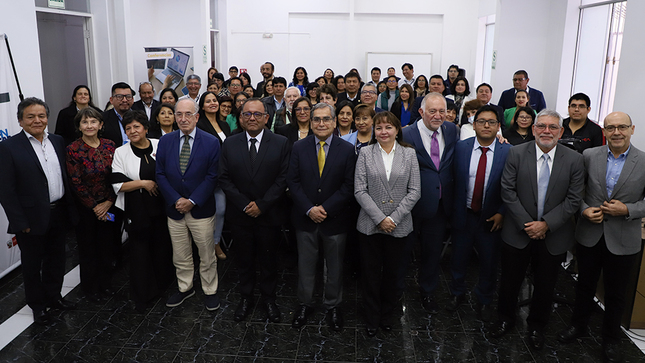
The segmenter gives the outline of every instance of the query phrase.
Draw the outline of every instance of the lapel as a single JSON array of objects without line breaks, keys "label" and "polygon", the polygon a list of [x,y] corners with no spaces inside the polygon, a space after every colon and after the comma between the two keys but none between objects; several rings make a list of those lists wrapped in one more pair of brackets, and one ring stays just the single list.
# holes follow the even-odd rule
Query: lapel
[{"label": "lapel", "polygon": [[[526,166],[528,170],[529,175],[529,179],[531,183],[531,188],[533,192],[534,201],[536,202],[538,201],[537,174],[537,167],[535,143],[527,143],[528,165]],[[519,165],[517,166],[521,168],[523,166]],[[548,197],[548,191],[547,194]]]},{"label": "lapel", "polygon": [[[618,180],[616,183],[612,192],[612,196],[609,196],[609,200],[613,199],[611,197],[617,194],[620,189],[630,177],[630,176],[634,169],[637,163],[638,156],[636,152],[630,152],[633,150],[630,150],[629,154],[628,154]],[[605,167],[605,176],[606,174],[606,162],[604,163]],[[602,178],[606,185],[606,178]]]},{"label": "lapel", "polygon": [[455,148],[451,146],[457,140],[453,137],[448,137],[449,130],[446,126],[446,120],[441,126],[442,131],[441,135],[444,141],[444,148],[441,159],[440,164],[440,169],[444,167],[444,165],[448,167],[450,166],[446,164],[445,160],[451,156],[449,155]]},{"label": "lapel", "polygon": [[[330,172],[329,170],[333,167],[333,163],[337,148],[333,147],[332,147],[335,142],[337,137],[332,136],[332,140],[330,143],[328,150],[329,150],[324,164],[323,169],[322,175],[321,176],[319,172],[318,175],[320,175],[320,180],[322,183],[322,181]],[[316,166],[318,165],[317,162],[317,158],[316,161]]]},{"label": "lapel", "polygon": [[554,158],[548,186],[547,191],[545,198],[545,204],[548,199],[551,192],[556,186],[559,182],[559,177],[562,172],[563,167],[559,167],[560,162],[561,164],[565,153],[561,150],[563,146],[556,146],[556,150]]},{"label": "lapel", "polygon": [[501,180],[501,175],[503,171],[504,166],[504,162],[501,161],[502,157],[502,152],[501,150],[502,146],[497,139],[495,142],[495,150],[491,167],[491,170],[489,176],[489,183],[486,188],[486,194],[494,183],[490,182],[492,180]]},{"label": "lapel", "polygon": [[[268,151],[271,146],[270,142],[271,140],[271,133],[266,127],[263,131],[263,134],[256,160],[256,167],[250,176],[254,177],[258,170],[260,165],[261,165],[264,158]],[[248,161],[250,166],[250,155],[247,148]]]},{"label": "lapel", "polygon": [[[462,164],[461,164],[456,167],[460,168],[459,173],[459,177],[463,176],[467,180],[469,179],[470,171],[470,165],[472,157],[474,144],[476,138],[469,138],[464,141],[466,146],[466,150],[468,150],[467,156]],[[467,191],[468,183],[465,184]]]},{"label": "lapel", "polygon": [[404,150],[403,150],[401,145],[396,141],[396,148],[395,150],[389,182],[389,189],[392,190],[396,184],[396,181],[403,171],[404,162],[403,157]]},{"label": "lapel", "polygon": [[188,163],[186,167],[186,172],[189,170],[196,153],[199,148],[198,144],[200,144],[201,140],[201,136],[200,132],[201,130],[196,127],[195,130],[196,130],[195,135],[195,139],[192,146],[190,155]]},{"label": "lapel", "polygon": [[390,187],[387,178],[384,164],[382,159],[381,152],[380,148],[376,142],[372,147],[372,158],[373,164],[376,168],[379,176],[383,185],[384,190],[390,195]]},{"label": "lapel", "polygon": [[239,138],[238,155],[240,155],[242,159],[242,162],[250,177],[254,174],[251,166],[250,155],[246,133],[247,132],[243,132],[241,137]]},{"label": "lapel", "polygon": [[[30,158],[35,163],[42,174],[45,175],[44,171],[36,154],[34,151],[32,146],[29,140],[24,131],[22,131],[16,135],[21,142],[22,146],[25,150],[25,152]],[[61,163],[61,169],[66,165],[63,159]],[[59,159],[60,161],[60,154]]]},{"label": "lapel", "polygon": [[420,134],[421,131],[418,126],[418,123],[416,123],[411,127],[414,127],[413,132],[411,132],[411,137],[418,155],[422,157],[426,164],[430,165],[435,171],[436,169],[433,163],[430,156],[426,150]]},{"label": "lapel", "polygon": [[[315,137],[309,136],[303,141],[310,145],[306,147],[307,152],[305,153],[306,157],[310,160],[307,160],[307,165],[311,166],[314,172],[316,181],[320,184],[321,176],[319,171],[317,158]],[[327,158],[323,172],[324,173],[327,168],[327,160],[331,159]]]}]

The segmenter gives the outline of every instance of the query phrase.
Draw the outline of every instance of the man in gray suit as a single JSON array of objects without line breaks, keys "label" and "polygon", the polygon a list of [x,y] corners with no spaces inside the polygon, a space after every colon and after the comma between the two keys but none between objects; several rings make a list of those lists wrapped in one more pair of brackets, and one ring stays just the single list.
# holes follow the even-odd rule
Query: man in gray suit
[{"label": "man in gray suit", "polygon": [[565,254],[574,244],[574,215],[580,206],[584,183],[584,169],[582,156],[571,149],[558,145],[558,140],[563,133],[562,118],[556,111],[544,110],[538,114],[532,130],[536,143],[527,143],[510,148],[501,182],[501,196],[507,207],[506,219],[502,231],[501,277],[498,308],[499,322],[490,332],[493,337],[500,337],[512,329],[515,323],[515,312],[519,290],[530,262],[532,268],[534,289],[528,319],[528,342],[531,347],[538,350],[542,348],[544,343],[543,330],[549,318],[554,290],[560,263],[564,260]]},{"label": "man in gray suit", "polygon": [[601,146],[585,150],[583,155],[587,177],[585,197],[580,208],[581,214],[576,227],[577,253],[579,273],[576,288],[576,300],[570,327],[559,333],[558,340],[564,343],[568,343],[588,334],[588,323],[595,306],[593,299],[601,270],[602,270],[605,289],[605,311],[602,332],[604,356],[607,361],[613,362],[622,360],[619,345],[622,334],[620,326],[629,274],[641,248],[641,220],[645,215],[645,154],[629,143],[635,127],[627,114],[620,112],[614,112],[605,117],[604,130],[607,146]]}]

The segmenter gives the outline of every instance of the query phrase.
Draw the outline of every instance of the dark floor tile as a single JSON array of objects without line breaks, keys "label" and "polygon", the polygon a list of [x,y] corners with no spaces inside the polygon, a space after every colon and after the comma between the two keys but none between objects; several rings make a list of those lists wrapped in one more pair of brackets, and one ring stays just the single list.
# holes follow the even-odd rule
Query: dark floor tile
[{"label": "dark floor tile", "polygon": [[155,305],[148,311],[149,315],[167,316],[191,319],[198,319],[205,309],[204,302],[204,296],[202,291],[196,291],[195,295],[187,299],[180,305],[176,307],[170,308],[166,306],[166,302],[171,295],[178,291],[174,287],[168,289],[162,297],[156,301]]},{"label": "dark floor tile", "polygon": [[170,351],[146,349],[138,349],[122,348],[112,361],[112,363],[128,362],[129,363],[148,363],[152,362],[157,363],[172,363],[175,359],[177,355],[177,351]]},{"label": "dark floor tile", "polygon": [[340,332],[336,332],[330,329],[325,325],[320,324],[318,325],[309,325],[303,328],[301,334],[297,357],[299,361],[303,360],[308,361],[356,361],[356,329],[352,328],[345,328]]},{"label": "dark floor tile", "polygon": [[201,318],[198,319],[183,345],[181,349],[182,352],[201,353],[216,353],[220,355],[237,355],[246,330],[246,324],[222,320]]},{"label": "dark floor tile", "polygon": [[180,318],[169,316],[164,316],[148,315],[141,323],[124,346],[128,348],[167,350],[178,351],[181,347],[195,324],[196,319]]},{"label": "dark floor tile", "polygon": [[237,357],[235,361],[235,363],[287,363],[296,362],[296,360],[288,359],[267,358],[257,357],[247,357],[241,356],[243,357]]},{"label": "dark floor tile", "polygon": [[74,336],[73,340],[76,341],[88,342],[90,344],[95,344],[116,347],[123,347],[145,318],[143,316],[129,315],[106,312],[99,312]]},{"label": "dark floor tile", "polygon": [[111,362],[114,357],[119,353],[120,348],[116,347],[102,346],[94,344],[89,344],[88,342],[72,341],[65,346],[54,358],[50,363],[68,363],[72,362],[95,363]]},{"label": "dark floor tile", "polygon": [[519,334],[508,334],[498,339],[488,338],[486,333],[476,332],[474,333],[467,333],[467,337],[471,338],[473,343],[471,349],[477,362],[533,362],[533,358],[528,348]]},{"label": "dark floor tile", "polygon": [[32,324],[19,335],[35,340],[46,341],[50,341],[66,343],[70,340],[84,327],[85,327],[95,314],[94,312],[72,311],[64,312],[52,312],[51,317],[53,322],[45,326],[36,324]]},{"label": "dark floor tile", "polygon": [[[276,295],[286,297],[296,297],[297,295],[298,275],[283,270],[282,272],[278,274],[278,283],[276,289]],[[322,291],[322,285],[319,280],[317,283],[316,290]]]},{"label": "dark floor tile", "polygon": [[226,355],[210,354],[199,352],[180,352],[177,356],[173,362],[174,363],[231,363],[235,362],[236,357],[232,355]]},{"label": "dark floor tile", "polygon": [[64,347],[65,343],[41,341],[33,339],[29,339],[24,337],[17,337],[0,351],[0,362],[17,362],[21,363],[34,362],[47,362],[54,358],[59,351]]},{"label": "dark floor tile", "polygon": [[417,362],[475,362],[476,360],[473,354],[472,349],[475,343],[472,335],[461,333],[434,331],[419,331],[413,333],[411,337],[413,344]]},{"label": "dark floor tile", "polygon": [[385,332],[380,329],[375,337],[371,337],[367,336],[366,330],[362,328],[356,328],[356,361],[385,362],[401,362],[414,361],[415,355],[413,340],[409,332],[405,332],[398,330],[393,330],[389,332]]},{"label": "dark floor tile", "polygon": [[264,324],[260,323],[250,323],[248,327],[238,355],[240,356],[269,358],[290,359],[295,359],[299,340],[300,332],[294,329],[289,325],[268,323]]}]

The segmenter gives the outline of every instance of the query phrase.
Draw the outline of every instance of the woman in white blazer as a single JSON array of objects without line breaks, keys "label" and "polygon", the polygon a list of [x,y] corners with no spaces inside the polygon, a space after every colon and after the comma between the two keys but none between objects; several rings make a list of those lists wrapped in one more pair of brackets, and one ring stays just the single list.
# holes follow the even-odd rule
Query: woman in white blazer
[{"label": "woman in white blazer", "polygon": [[396,273],[402,260],[402,253],[406,237],[413,231],[411,211],[420,197],[420,174],[415,149],[402,141],[402,131],[400,122],[394,114],[386,111],[376,114],[374,118],[374,130],[371,143],[359,153],[355,174],[355,196],[361,208],[357,223],[361,253],[361,262],[363,281],[363,295],[367,324],[367,335],[375,336],[378,326],[386,331],[390,330],[396,304]]}]

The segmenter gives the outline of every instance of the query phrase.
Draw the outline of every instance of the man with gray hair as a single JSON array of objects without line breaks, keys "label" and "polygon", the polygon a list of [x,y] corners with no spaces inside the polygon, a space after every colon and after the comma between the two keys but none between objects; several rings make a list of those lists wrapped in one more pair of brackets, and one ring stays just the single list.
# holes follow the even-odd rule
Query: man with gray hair
[{"label": "man with gray hair", "polygon": [[181,99],[185,99],[189,98],[196,102],[194,103],[199,103],[201,84],[201,79],[198,75],[192,74],[186,78],[186,86],[188,90],[188,94],[179,98]]},{"label": "man with gray hair", "polygon": [[573,246],[575,226],[573,217],[580,207],[584,184],[584,163],[581,155],[574,151],[557,143],[563,133],[562,118],[556,111],[545,109],[538,114],[532,129],[535,141],[513,147],[509,151],[501,182],[501,195],[507,209],[506,218],[502,230],[501,275],[498,310],[499,320],[491,330],[491,335],[496,338],[503,336],[515,326],[518,294],[530,263],[532,267],[534,288],[527,321],[528,325],[527,340],[531,349],[540,350],[544,345],[544,330],[549,318],[558,271],[567,251]]},{"label": "man with gray hair", "polygon": [[385,111],[385,110],[375,106],[378,98],[378,94],[376,86],[372,84],[367,83],[362,87],[360,95],[360,99],[362,104],[366,104],[370,106],[377,113]]},{"label": "man with gray hair", "polygon": [[175,266],[179,290],[168,299],[166,306],[173,307],[180,305],[188,298],[195,294],[193,287],[194,266],[191,239],[199,250],[201,284],[205,297],[206,310],[215,310],[219,308],[221,300],[216,296],[218,284],[217,262],[213,232],[215,225],[215,203],[214,192],[217,182],[220,144],[214,136],[196,127],[198,107],[196,102],[189,98],[179,99],[175,107],[175,118],[179,129],[160,139],[157,152],[156,165],[157,183],[166,203],[166,210],[173,251],[173,262]]},{"label": "man with gray hair", "polygon": [[294,103],[300,96],[300,92],[298,88],[294,86],[288,88],[284,93],[284,100],[283,104],[284,106],[275,111],[270,127],[271,131],[275,132],[278,127],[291,123],[291,120],[293,116],[293,112],[292,108]]},{"label": "man with gray hair", "polygon": [[148,82],[142,82],[139,86],[139,92],[140,100],[133,103],[131,109],[136,110],[145,111],[148,118],[150,120],[151,115],[161,103],[154,99],[155,91],[152,83]]},{"label": "man with gray hair", "polygon": [[351,223],[350,206],[353,199],[353,187],[356,158],[352,145],[332,135],[336,125],[334,107],[325,103],[318,103],[311,109],[311,126],[313,134],[295,143],[292,150],[287,180],[293,201],[292,214],[292,222],[295,228],[298,248],[298,297],[300,304],[293,316],[292,328],[300,328],[305,324],[314,307],[313,295],[316,277],[316,267],[321,247],[324,254],[325,270],[326,274],[323,303],[326,308],[329,326],[337,332],[344,326],[339,306],[342,301],[343,262],[347,232],[352,227]]}]

